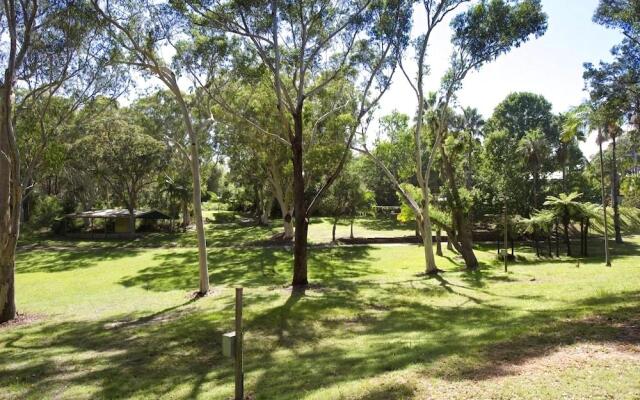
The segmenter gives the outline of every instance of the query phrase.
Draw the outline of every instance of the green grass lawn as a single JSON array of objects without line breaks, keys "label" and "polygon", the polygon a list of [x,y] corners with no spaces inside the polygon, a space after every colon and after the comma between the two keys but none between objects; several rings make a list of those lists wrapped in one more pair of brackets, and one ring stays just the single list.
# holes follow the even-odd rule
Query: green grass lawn
[{"label": "green grass lawn", "polygon": [[[197,254],[194,248],[85,247],[72,250],[23,250],[19,255],[16,280],[18,309],[29,317],[24,322],[0,328],[0,398],[129,398],[225,399],[233,396],[233,364],[221,355],[221,334],[233,329],[233,285],[245,286],[245,349],[246,391],[259,399],[334,399],[601,398],[638,399],[640,390],[640,236],[614,248],[614,268],[603,267],[600,257],[577,261],[573,259],[537,260],[522,248],[520,261],[505,274],[491,247],[478,248],[483,270],[475,273],[464,272],[456,255],[448,252],[437,263],[445,272],[439,277],[424,277],[423,248],[411,245],[342,247],[311,249],[309,264],[311,287],[303,294],[291,292],[287,287],[291,273],[291,252],[278,248],[211,248],[209,259],[214,295],[194,301],[190,295],[197,287]],[[594,243],[592,254],[599,252]]]},{"label": "green grass lawn", "polygon": [[[210,222],[205,225],[207,242],[209,247],[223,247],[252,245],[261,242],[267,241],[273,236],[284,231],[280,220],[272,220],[268,226],[261,226],[257,225],[254,218],[238,216],[230,212],[222,211],[218,212],[210,211],[204,211],[204,217]],[[195,247],[197,243],[196,232],[192,230],[187,232],[165,233],[146,233],[135,240],[109,239],[98,239],[93,240],[79,239],[70,239],[55,235],[26,232],[22,235],[20,244],[24,246],[35,245],[51,247],[71,246],[88,248],[101,247],[128,248],[151,247]],[[354,237],[389,237],[410,236],[415,234],[415,226],[411,223],[400,223],[392,217],[381,217],[379,218],[356,218],[354,225]],[[332,220],[328,218],[317,217],[312,219],[309,228],[309,244],[326,244],[332,241]],[[350,222],[346,220],[340,220],[336,230],[336,238],[348,238],[350,234]]]}]

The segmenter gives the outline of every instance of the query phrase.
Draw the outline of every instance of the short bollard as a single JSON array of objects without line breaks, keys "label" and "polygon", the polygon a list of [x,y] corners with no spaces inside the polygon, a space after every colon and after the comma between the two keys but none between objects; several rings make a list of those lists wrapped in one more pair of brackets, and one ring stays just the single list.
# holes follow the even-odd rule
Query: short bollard
[{"label": "short bollard", "polygon": [[235,376],[235,400],[243,400],[244,396],[244,392],[243,353],[242,310],[243,304],[243,288],[236,288],[235,317],[235,331],[226,333],[223,335],[222,342],[222,349],[224,357],[234,358]]}]

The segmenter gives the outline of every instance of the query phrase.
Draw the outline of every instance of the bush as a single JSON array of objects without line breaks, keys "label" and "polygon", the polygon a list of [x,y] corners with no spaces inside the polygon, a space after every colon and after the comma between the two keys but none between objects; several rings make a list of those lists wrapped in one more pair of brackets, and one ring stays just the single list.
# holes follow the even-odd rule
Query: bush
[{"label": "bush", "polygon": [[32,212],[31,221],[32,227],[37,229],[42,228],[52,228],[56,220],[57,219],[62,216],[63,208],[57,197],[53,196],[42,196],[37,199]]}]

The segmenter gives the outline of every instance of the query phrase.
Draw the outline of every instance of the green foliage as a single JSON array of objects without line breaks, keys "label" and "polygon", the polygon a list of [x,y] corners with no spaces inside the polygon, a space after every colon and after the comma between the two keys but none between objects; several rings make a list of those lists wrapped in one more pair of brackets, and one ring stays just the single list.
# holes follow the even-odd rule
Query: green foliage
[{"label": "green foliage", "polygon": [[[397,220],[401,222],[408,222],[415,221],[416,216],[413,210],[404,200],[402,196],[398,195],[399,200],[401,203],[401,211],[397,216]],[[423,200],[422,192],[419,187],[416,186],[409,183],[402,183],[401,186],[403,190],[411,196],[415,200],[417,204],[422,204]]]},{"label": "green foliage", "polygon": [[632,207],[640,208],[640,176],[629,176],[622,179],[621,186],[621,193],[624,197],[624,205]]},{"label": "green foliage", "polygon": [[63,208],[59,200],[56,196],[50,196],[44,195],[37,197],[31,215],[31,226],[37,229],[42,228],[49,228],[53,227],[55,221],[62,216]]},{"label": "green foliage", "polygon": [[132,122],[122,113],[114,110],[97,118],[85,127],[90,134],[83,137],[74,143],[71,149],[74,165],[89,171],[95,178],[100,180],[110,188],[115,196],[128,208],[136,206],[140,190],[144,187],[155,181],[158,173],[162,172],[166,164],[167,151],[163,143],[144,133],[140,127]]},{"label": "green foliage", "polygon": [[522,139],[526,134],[533,131],[537,131],[541,132],[550,144],[558,146],[559,138],[558,126],[555,126],[551,103],[542,96],[533,93],[525,92],[511,93],[500,103],[496,107],[491,117],[487,123],[487,131],[503,130],[518,140]]},{"label": "green foliage", "polygon": [[358,175],[351,166],[347,166],[335,183],[331,187],[323,200],[321,212],[325,215],[332,216],[337,220],[341,217],[348,217],[353,220],[357,215],[372,215],[375,204],[375,198],[372,192],[368,191],[361,181]]}]

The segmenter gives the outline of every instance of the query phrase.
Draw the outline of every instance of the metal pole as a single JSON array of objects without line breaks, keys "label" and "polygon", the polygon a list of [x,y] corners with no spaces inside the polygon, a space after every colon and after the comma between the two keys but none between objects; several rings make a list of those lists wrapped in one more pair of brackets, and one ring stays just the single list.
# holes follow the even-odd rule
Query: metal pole
[{"label": "metal pole", "polygon": [[235,340],[235,400],[244,400],[244,390],[243,386],[244,382],[243,363],[243,340],[242,321],[243,299],[243,288],[236,288],[235,319],[235,331],[236,335]]}]

